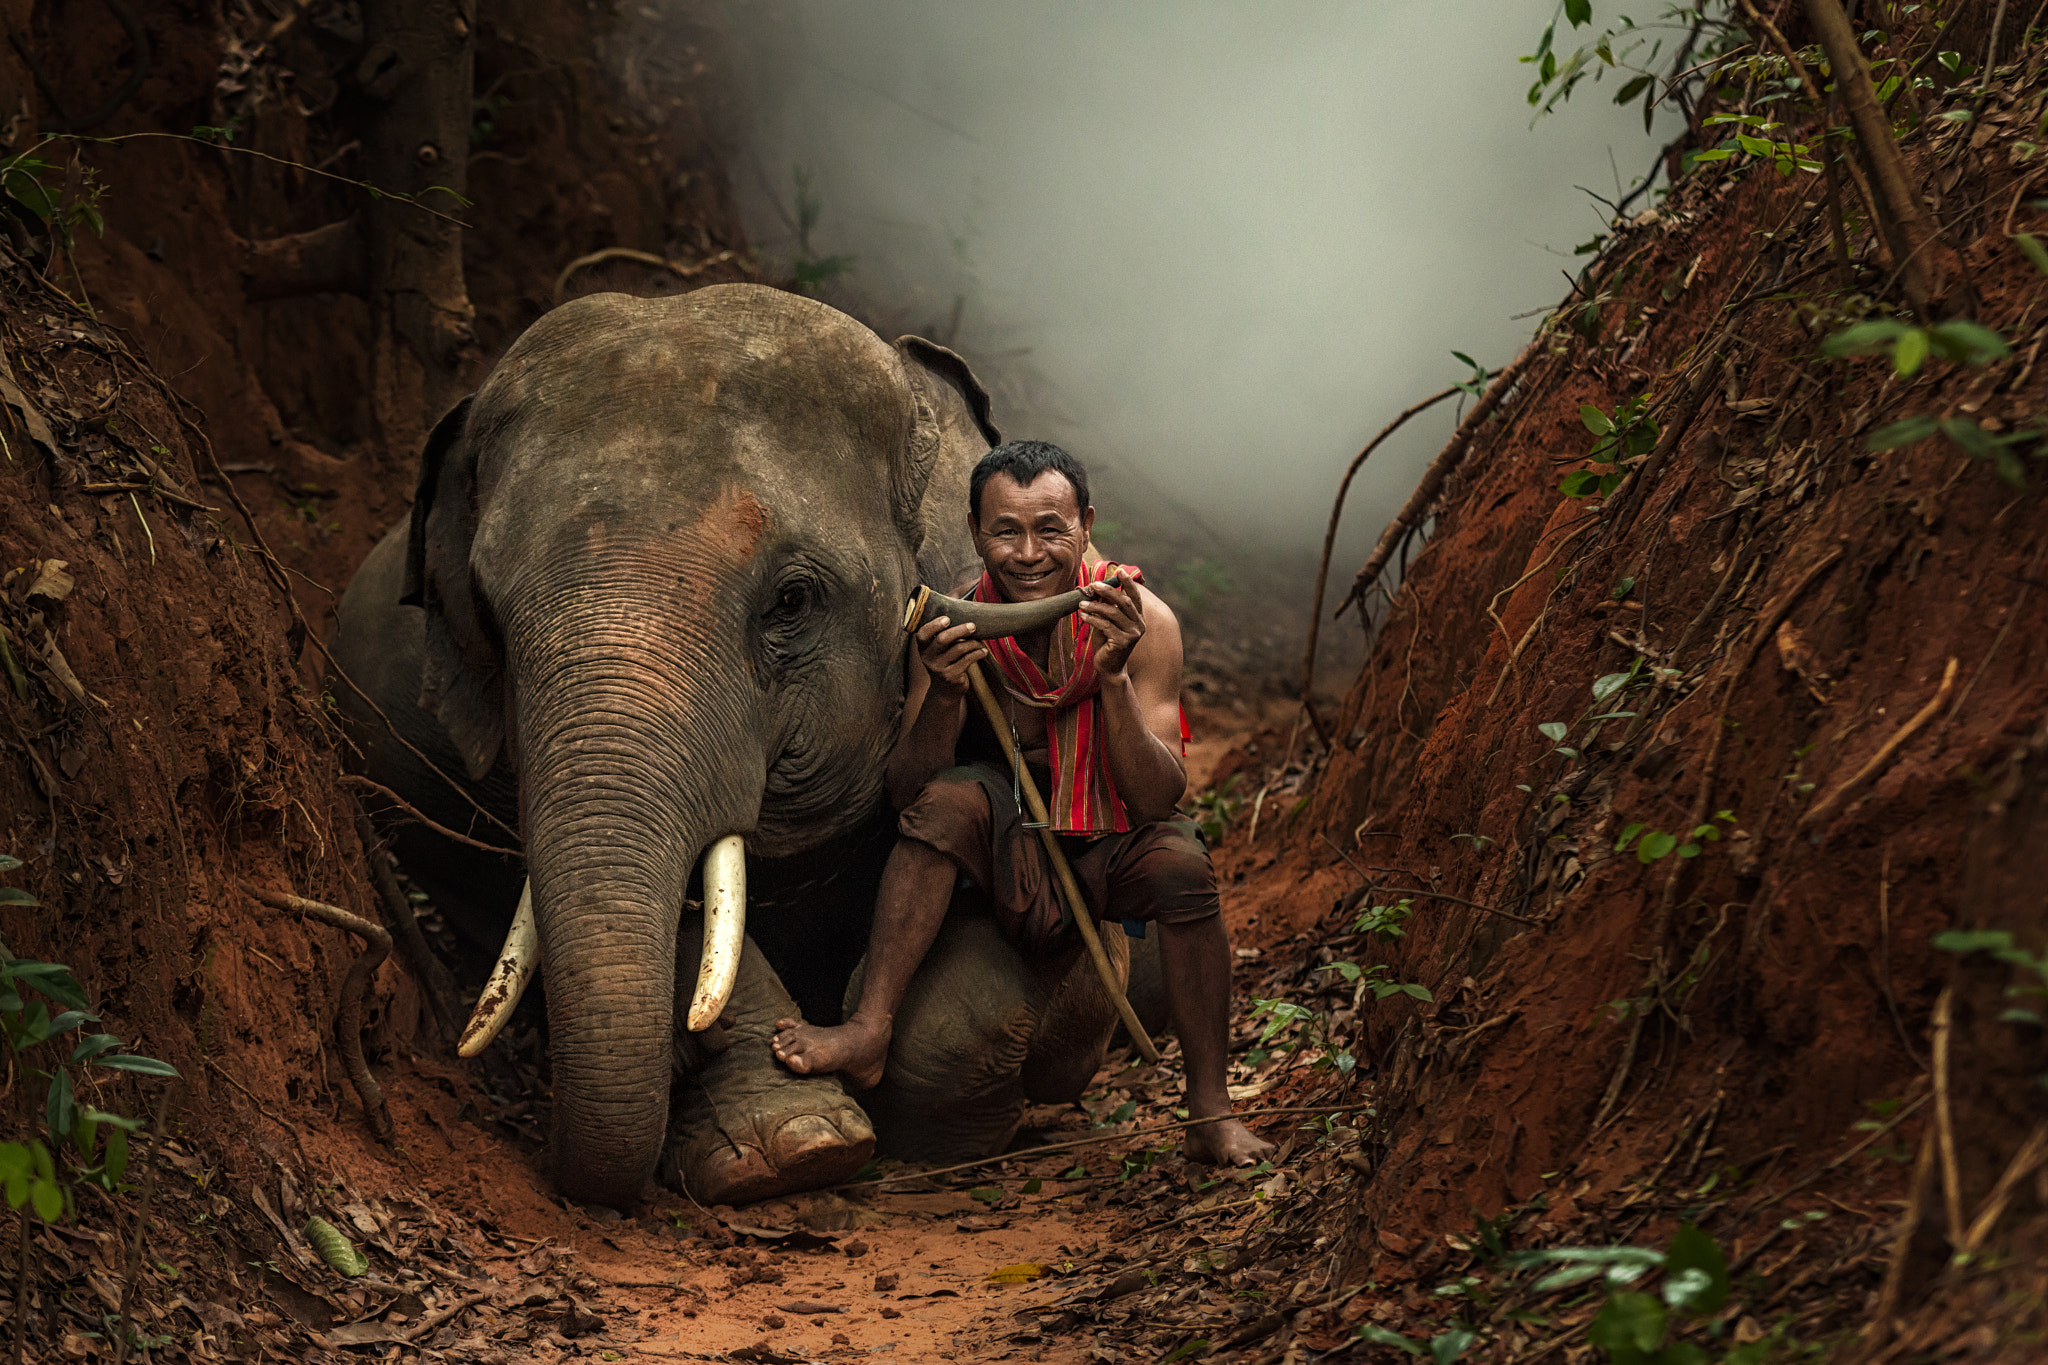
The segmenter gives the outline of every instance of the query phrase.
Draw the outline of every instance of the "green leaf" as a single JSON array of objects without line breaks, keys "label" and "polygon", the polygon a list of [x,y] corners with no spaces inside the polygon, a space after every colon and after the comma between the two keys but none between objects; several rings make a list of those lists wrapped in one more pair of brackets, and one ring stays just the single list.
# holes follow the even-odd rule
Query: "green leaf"
[{"label": "green leaf", "polygon": [[1644,822],[1634,822],[1625,826],[1615,845],[1615,852],[1620,853],[1626,851],[1630,843],[1645,827]]},{"label": "green leaf", "polygon": [[121,1040],[114,1035],[102,1033],[83,1035],[75,1047],[70,1060],[73,1064],[89,1061],[108,1051],[121,1045]]},{"label": "green leaf", "polygon": [[1661,831],[1651,831],[1643,836],[1637,848],[1639,861],[1645,865],[1669,855],[1676,847],[1678,841],[1674,835]]},{"label": "green leaf", "polygon": [[1030,1195],[1039,1193],[1043,1187],[1043,1180],[1038,1177],[1032,1177],[1020,1187],[1020,1193]]},{"label": "green leaf", "polygon": [[1932,414],[1921,414],[1896,421],[1874,431],[1864,440],[1866,450],[1876,453],[1914,444],[1935,434],[1940,428],[1940,420]]},{"label": "green leaf", "polygon": [[1363,1342],[1399,1350],[1411,1355],[1421,1355],[1424,1349],[1421,1344],[1389,1329],[1370,1323],[1364,1323],[1358,1328],[1357,1339]]},{"label": "green leaf", "polygon": [[1541,735],[1554,743],[1560,742],[1567,736],[1569,728],[1567,723],[1554,721],[1541,723],[1536,727]]},{"label": "green leaf", "polygon": [[24,865],[18,857],[8,854],[0,854],[0,872],[8,872],[17,870]]},{"label": "green leaf", "polygon": [[63,1192],[60,1186],[52,1180],[38,1179],[33,1183],[31,1196],[37,1217],[46,1223],[53,1223],[59,1220],[63,1214],[65,1203]]},{"label": "green leaf", "polygon": [[1665,1303],[1675,1310],[1702,1316],[1716,1312],[1726,1300],[1729,1292],[1729,1276],[1727,1262],[1716,1240],[1690,1223],[1680,1225],[1666,1251],[1666,1276],[1662,1291]]},{"label": "green leaf", "polygon": [[1679,845],[1676,850],[1677,856],[1683,859],[1689,859],[1698,856],[1701,851],[1701,844],[1689,842]]},{"label": "green leaf", "polygon": [[1896,342],[1908,329],[1906,325],[1894,319],[1872,319],[1851,326],[1833,334],[1824,341],[1821,348],[1825,355],[1835,358],[1869,353]]},{"label": "green leaf", "polygon": [[1476,1333],[1462,1327],[1453,1327],[1433,1337],[1428,1348],[1434,1365],[1453,1365],[1477,1339]]},{"label": "green leaf", "polygon": [[1929,352],[1929,334],[1921,328],[1913,328],[1906,331],[1898,338],[1893,350],[1893,366],[1896,374],[1902,378],[1908,378],[1916,374],[1923,364]]},{"label": "green leaf", "polygon": [[1574,28],[1583,26],[1591,21],[1591,0],[1563,0],[1564,15]]},{"label": "green leaf", "polygon": [[1159,1365],[1171,1365],[1176,1362],[1207,1354],[1210,1344],[1209,1338],[1197,1337],[1185,1342],[1160,1359]]},{"label": "green leaf", "polygon": [[1588,1330],[1588,1341],[1611,1352],[1650,1352],[1656,1350],[1664,1334],[1667,1318],[1665,1307],[1649,1294],[1637,1292],[1620,1292],[1611,1296]]},{"label": "green leaf", "polygon": [[1348,961],[1333,962],[1317,970],[1337,971],[1347,984],[1356,982],[1361,977],[1361,970],[1356,964]]},{"label": "green leaf", "polygon": [[15,887],[0,887],[0,906],[21,906],[32,907],[38,904],[36,898],[25,890]]},{"label": "green leaf", "polygon": [[1654,77],[1647,75],[1640,75],[1625,83],[1617,93],[1613,100],[1616,105],[1626,105],[1645,90],[1653,83]]},{"label": "green leaf", "polygon": [[76,1107],[72,1082],[67,1068],[59,1067],[53,1075],[46,1099],[46,1122],[53,1144],[61,1144],[65,1137],[72,1132],[76,1121]]},{"label": "green leaf", "polygon": [[1588,431],[1596,435],[1606,435],[1614,432],[1614,425],[1610,418],[1599,408],[1590,404],[1581,405],[1580,414],[1582,422]]},{"label": "green leaf", "polygon": [[1611,600],[1620,601],[1628,597],[1636,582],[1635,578],[1631,576],[1625,576],[1617,581],[1610,595]]},{"label": "green leaf", "polygon": [[118,1184],[127,1167],[129,1156],[129,1137],[126,1128],[114,1126],[107,1129],[105,1156],[103,1166],[109,1180]]},{"label": "green leaf", "polygon": [[98,1057],[94,1064],[112,1069],[144,1075],[168,1078],[176,1078],[180,1073],[170,1064],[157,1059],[129,1054],[118,1054]]},{"label": "green leaf", "polygon": [[0,1182],[32,1171],[33,1159],[28,1147],[20,1142],[0,1143]]},{"label": "green leaf", "polygon": [[1932,341],[1945,357],[1977,366],[1983,366],[2010,354],[2010,347],[2002,335],[1991,329],[1966,319],[1953,319],[1933,325],[1929,332]]},{"label": "green leaf", "polygon": [[1560,492],[1571,498],[1582,498],[1598,491],[1600,476],[1592,470],[1581,470],[1566,474],[1560,484]]},{"label": "green leaf", "polygon": [[2013,234],[2013,239],[2031,264],[2044,275],[2048,275],[2048,250],[2034,234],[2026,233]]},{"label": "green leaf", "polygon": [[1975,421],[1962,418],[1945,418],[1940,421],[1940,432],[1973,458],[1989,461],[1995,459],[2000,447],[1992,435],[1984,431]]},{"label": "green leaf", "polygon": [[[1603,702],[1620,690],[1635,675],[1632,669],[1601,676],[1590,686],[1595,702]],[[1633,579],[1624,580],[1625,585],[1632,586]],[[1617,589],[1616,597],[1621,595],[1621,590]]]}]

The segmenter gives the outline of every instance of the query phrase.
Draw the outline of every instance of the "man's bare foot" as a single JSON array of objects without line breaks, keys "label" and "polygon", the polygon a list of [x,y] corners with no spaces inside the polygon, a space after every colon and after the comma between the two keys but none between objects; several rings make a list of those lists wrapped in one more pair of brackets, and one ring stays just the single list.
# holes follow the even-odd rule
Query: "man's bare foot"
[{"label": "man's bare foot", "polygon": [[1212,1123],[1207,1123],[1188,1129],[1184,1141],[1184,1154],[1188,1159],[1204,1164],[1226,1166],[1251,1166],[1272,1155],[1276,1147],[1251,1133],[1241,1121],[1230,1118]]},{"label": "man's bare foot", "polygon": [[890,1019],[873,1022],[857,1013],[840,1026],[822,1027],[787,1018],[777,1020],[771,1047],[776,1059],[795,1073],[808,1075],[840,1072],[852,1087],[863,1090],[873,1088],[881,1079],[893,1030]]}]

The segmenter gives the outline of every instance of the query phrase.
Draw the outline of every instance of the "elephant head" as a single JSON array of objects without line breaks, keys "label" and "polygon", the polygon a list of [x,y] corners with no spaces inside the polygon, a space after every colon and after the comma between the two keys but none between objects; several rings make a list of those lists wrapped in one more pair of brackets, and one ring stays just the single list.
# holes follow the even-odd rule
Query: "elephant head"
[{"label": "elephant head", "polygon": [[554,1076],[554,1158],[557,1186],[574,1199],[632,1203],[656,1164],[667,1116],[679,916],[699,854],[726,835],[742,835],[749,854],[782,857],[851,830],[876,810],[903,697],[902,605],[921,577],[944,582],[972,556],[963,529],[967,470],[993,439],[985,393],[957,355],[913,337],[891,346],[853,319],[810,299],[758,286],[717,286],[670,299],[591,295],[550,312],[515,342],[478,391],[442,418],[428,442],[411,523],[404,599],[426,611],[421,704],[447,731],[475,779],[505,755],[516,765],[534,921],[545,966]]}]

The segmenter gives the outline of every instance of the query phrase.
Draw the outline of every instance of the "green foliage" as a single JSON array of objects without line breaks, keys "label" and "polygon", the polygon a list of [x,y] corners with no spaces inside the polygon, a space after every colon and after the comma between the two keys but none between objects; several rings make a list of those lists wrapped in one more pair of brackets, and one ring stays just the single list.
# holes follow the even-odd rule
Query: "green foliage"
[{"label": "green foliage", "polygon": [[[75,1209],[72,1184],[83,1181],[112,1193],[121,1191],[129,1160],[129,1135],[140,1128],[141,1121],[79,1103],[71,1069],[91,1066],[143,1076],[176,1077],[176,1069],[157,1059],[117,1052],[122,1040],[106,1032],[81,1033],[65,1057],[61,1040],[83,1025],[100,1022],[71,970],[59,964],[14,957],[4,940],[0,940],[0,1037],[6,1040],[8,1058],[47,1082],[43,1104],[46,1138],[0,1144],[0,1183],[12,1208],[32,1205],[38,1217],[52,1223]],[[38,902],[20,887],[0,887],[0,906],[32,907]],[[64,1057],[46,1070],[29,1070],[23,1054]],[[0,855],[0,873],[18,870],[21,861],[10,855]]]},{"label": "green foliage", "polygon": [[1917,373],[1930,355],[1980,368],[2010,354],[2010,347],[1999,333],[1966,319],[1953,319],[1922,328],[1895,318],[1875,318],[1856,323],[1829,336],[1822,344],[1822,353],[1836,359],[1890,351],[1895,374],[1906,379]]},{"label": "green foliage", "polygon": [[[1539,119],[1564,103],[1587,77],[1598,83],[1611,71],[1621,83],[1611,99],[1618,106],[1641,101],[1645,131],[1649,129],[1660,94],[1660,76],[1676,80],[1678,72],[1661,73],[1657,66],[1667,47],[1667,35],[1658,30],[1682,31],[1692,25],[1694,4],[1669,4],[1651,25],[1639,25],[1625,14],[1593,40],[1562,56],[1556,48],[1559,19],[1575,30],[1592,24],[1592,0],[1563,0],[1541,34],[1535,51],[1518,59],[1536,68],[1536,78],[1525,96]],[[1681,48],[1672,44],[1674,57]]]},{"label": "green foliage", "polygon": [[[1506,1263],[1517,1268],[1554,1267],[1532,1287],[1541,1294],[1599,1280],[1606,1291],[1606,1299],[1588,1330],[1588,1342],[1602,1351],[1610,1365],[1705,1365],[1717,1357],[1706,1348],[1680,1336],[1688,1327],[1706,1322],[1725,1305],[1731,1288],[1727,1260],[1715,1240],[1691,1224],[1681,1224],[1665,1251],[1636,1247],[1560,1248],[1512,1253]],[[1768,1339],[1728,1350],[1717,1358],[1725,1365],[1761,1365],[1770,1344]],[[1657,1272],[1662,1276],[1659,1292],[1652,1294],[1634,1286]]]},{"label": "green foliage", "polygon": [[1478,1339],[1477,1334],[1460,1323],[1454,1322],[1425,1344],[1383,1327],[1370,1323],[1361,1324],[1356,1334],[1357,1339],[1365,1344],[1389,1347],[1417,1357],[1427,1357],[1436,1365],[1453,1365]]},{"label": "green foliage", "polygon": [[1191,803],[1195,821],[1207,842],[1212,846],[1220,843],[1231,822],[1242,805],[1242,798],[1236,794],[1241,784],[1241,774],[1232,774],[1221,786],[1208,789],[1194,797]]},{"label": "green foliage", "polygon": [[1939,433],[1968,457],[1991,464],[2001,479],[2018,491],[2026,487],[2026,470],[2020,454],[2023,450],[2036,459],[2044,453],[2043,438],[2048,436],[2048,429],[2030,428],[2009,432],[1993,432],[1973,417],[1944,417],[1922,414],[1895,421],[1872,432],[1865,440],[1866,450],[1879,452],[1913,444]]},{"label": "green foliage", "polygon": [[1588,403],[1579,409],[1583,425],[1597,438],[1585,458],[1598,469],[1578,470],[1564,476],[1559,489],[1566,497],[1607,496],[1621,483],[1624,462],[1653,451],[1660,431],[1656,422],[1647,415],[1649,396],[1644,393],[1622,403],[1611,415]]},{"label": "green foliage", "polygon": [[[1615,853],[1625,853],[1633,842],[1640,863],[1647,865],[1675,853],[1681,858],[1691,858],[1699,855],[1705,843],[1719,840],[1721,833],[1717,825],[1711,822],[1696,826],[1682,842],[1678,835],[1649,828],[1641,821],[1626,825],[1615,843]],[[1732,811],[1722,810],[1715,815],[1714,821],[1733,824],[1735,817]]]},{"label": "green foliage", "polygon": [[1771,164],[1779,176],[1790,176],[1795,172],[1820,173],[1822,164],[1811,156],[1808,144],[1776,140],[1768,135],[1783,126],[1781,122],[1771,121],[1757,114],[1722,113],[1708,116],[1702,126],[1735,125],[1737,130],[1718,147],[1693,153],[1689,159],[1693,164],[1725,161],[1741,156],[1752,158],[1751,164]]},{"label": "green foliage", "polygon": [[1369,905],[1361,911],[1353,926],[1355,932],[1390,940],[1406,937],[1405,924],[1412,915],[1413,897],[1404,897],[1390,905]]},{"label": "green foliage", "polygon": [[68,250],[74,243],[74,229],[81,225],[91,229],[95,235],[104,235],[104,221],[98,206],[103,191],[92,168],[80,167],[80,190],[68,199],[61,186],[45,182],[59,177],[60,167],[28,152],[0,159],[0,196],[17,215],[43,225],[59,245]]}]

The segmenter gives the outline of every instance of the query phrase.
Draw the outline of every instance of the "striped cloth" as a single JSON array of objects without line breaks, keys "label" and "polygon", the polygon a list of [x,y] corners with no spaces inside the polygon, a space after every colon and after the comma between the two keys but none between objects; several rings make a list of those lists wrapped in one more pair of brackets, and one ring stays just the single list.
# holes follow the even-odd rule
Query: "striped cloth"
[{"label": "striped cloth", "polygon": [[[1011,696],[1027,705],[1052,712],[1046,724],[1052,785],[1049,806],[1052,829],[1058,833],[1100,834],[1128,832],[1131,826],[1110,772],[1091,624],[1077,611],[1062,619],[1054,630],[1046,669],[1041,671],[1012,637],[986,641]],[[1139,568],[1106,561],[1081,567],[1079,582],[1085,584],[1117,576],[1127,584],[1142,579]],[[969,596],[978,601],[1003,601],[991,575],[985,571]],[[1189,733],[1184,712],[1181,721],[1183,753]]]}]

